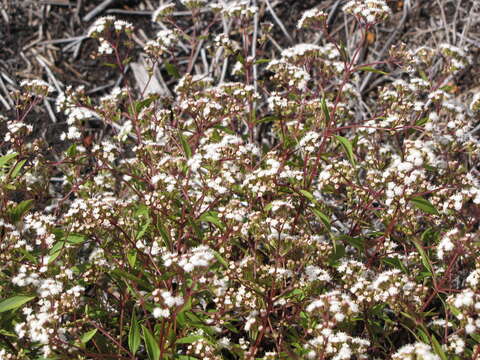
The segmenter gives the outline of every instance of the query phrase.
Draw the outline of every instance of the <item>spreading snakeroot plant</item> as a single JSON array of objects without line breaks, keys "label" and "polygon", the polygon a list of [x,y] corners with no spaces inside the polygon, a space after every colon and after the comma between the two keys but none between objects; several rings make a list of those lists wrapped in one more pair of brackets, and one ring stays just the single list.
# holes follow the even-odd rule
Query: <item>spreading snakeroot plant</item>
[{"label": "spreading snakeroot plant", "polygon": [[[342,9],[355,21],[358,41],[348,48],[329,34],[326,12],[311,8],[298,21],[298,30],[323,32],[323,43],[293,45],[269,59],[261,59],[261,43],[272,26],[252,27],[258,8],[245,1],[211,3],[201,0],[181,0],[196,21],[202,17],[209,22],[206,31],[174,20],[175,3],[163,2],[151,19],[162,26],[155,38],[145,42],[144,52],[152,74],[160,68],[175,81],[169,95],[135,89],[128,81],[99,99],[91,99],[84,87],[57,89],[42,81],[27,81],[17,95],[17,118],[3,119],[7,129],[0,148],[0,233],[0,359],[313,359],[328,360],[365,359],[460,360],[480,357],[480,262],[478,258],[478,208],[480,204],[479,143],[473,132],[480,102],[478,92],[467,104],[458,102],[444,84],[472,62],[469,51],[446,44],[437,49],[393,47],[384,60],[366,65],[360,56],[370,30],[392,14],[383,0],[349,1]],[[99,42],[98,55],[124,72],[130,59],[134,27],[111,16],[98,19],[87,33]],[[31,140],[32,126],[26,122],[29,111],[46,96],[57,96],[57,112],[65,114],[67,130],[61,137],[68,149],[51,157],[42,140]],[[361,74],[394,72],[370,91],[374,99],[361,100]],[[235,31],[218,34],[207,30],[228,19]],[[91,122],[104,129],[101,136],[85,141]],[[193,48],[186,62],[177,61],[176,54],[187,49],[186,42]],[[206,52],[198,55],[199,42],[208,44],[212,57],[209,65]],[[208,62],[202,74],[196,60]]]}]

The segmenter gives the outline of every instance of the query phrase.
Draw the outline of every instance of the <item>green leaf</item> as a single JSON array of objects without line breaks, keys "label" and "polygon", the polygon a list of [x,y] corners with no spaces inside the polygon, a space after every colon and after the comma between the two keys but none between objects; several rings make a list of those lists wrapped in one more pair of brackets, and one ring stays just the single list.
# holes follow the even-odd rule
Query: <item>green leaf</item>
[{"label": "green leaf", "polygon": [[96,328],[83,334],[80,340],[82,344],[85,344],[93,338],[97,332],[97,330]]},{"label": "green leaf", "polygon": [[416,241],[412,240],[412,241],[417,249],[421,257],[422,262],[425,268],[429,271],[430,275],[434,274],[433,273],[433,272],[430,261],[425,251],[421,245]]},{"label": "green leaf", "polygon": [[134,354],[136,353],[139,347],[140,343],[140,328],[138,322],[136,318],[135,312],[132,312],[132,314],[129,332],[128,339],[128,344],[130,351]]},{"label": "green leaf", "polygon": [[380,260],[384,263],[400,270],[407,274],[408,274],[408,272],[405,266],[401,260],[397,257],[385,257],[387,258],[383,258]]},{"label": "green leaf", "polygon": [[280,119],[276,116],[275,116],[271,115],[273,116],[268,116],[261,118],[257,119],[255,122],[257,124],[265,123],[269,122],[273,122]]},{"label": "green leaf", "polygon": [[228,264],[226,260],[221,256],[221,254],[216,251],[213,251],[215,257],[220,264],[221,264],[226,268],[228,268]]},{"label": "green leaf", "polygon": [[384,75],[387,75],[388,73],[374,68],[370,66],[363,66],[356,69],[359,71],[364,71],[369,72],[376,73]]},{"label": "green leaf", "polygon": [[10,175],[11,178],[14,179],[16,178],[23,167],[27,160],[25,159],[20,161],[15,165],[15,166]]},{"label": "green leaf", "polygon": [[136,240],[141,239],[144,235],[148,229],[150,225],[151,221],[150,217],[142,226],[141,228],[136,235]]},{"label": "green leaf", "polygon": [[144,326],[142,325],[143,336],[149,360],[159,360],[160,356],[160,351],[159,346],[156,340],[149,330]]},{"label": "green leaf", "polygon": [[21,202],[13,209],[12,209],[10,213],[12,221],[13,222],[15,223],[19,221],[23,216],[26,213],[32,208],[34,199],[28,199],[30,200],[25,200]]},{"label": "green leaf", "polygon": [[348,63],[349,61],[350,63],[350,58],[347,50],[343,42],[340,42],[340,45],[339,50],[342,60],[343,61]]},{"label": "green leaf", "polygon": [[85,237],[84,235],[76,234],[69,234],[66,239],[66,241],[72,244],[80,244],[84,242],[86,238]]},{"label": "green leaf", "polygon": [[343,148],[350,162],[354,167],[355,165],[355,159],[351,142],[346,138],[338,135],[335,135],[335,138],[339,141]]},{"label": "green leaf", "polygon": [[127,259],[129,264],[133,269],[135,266],[137,255],[137,251],[135,250],[131,250],[131,251],[127,253]]},{"label": "green leaf", "polygon": [[422,197],[418,196],[411,199],[410,200],[417,208],[429,214],[435,215],[439,215],[439,214],[436,208],[426,199]]},{"label": "green leaf", "polygon": [[66,151],[67,158],[68,157],[74,157],[77,153],[77,146],[76,144],[72,144]]},{"label": "green leaf", "polygon": [[330,265],[334,266],[337,262],[340,259],[345,256],[346,253],[345,248],[343,245],[339,244],[337,244],[333,251],[330,255],[329,260]]},{"label": "green leaf", "polygon": [[218,217],[218,213],[213,211],[209,211],[201,215],[199,218],[200,221],[209,222],[217,226],[218,228],[223,229],[225,228],[225,225],[220,221]]},{"label": "green leaf", "polygon": [[61,252],[62,251],[57,251],[59,252],[53,253],[51,256],[50,254],[47,262],[47,264],[51,264],[52,263],[60,256]]},{"label": "green leaf", "polygon": [[327,105],[326,102],[325,98],[322,98],[321,104],[322,110],[324,114],[327,123],[331,122],[330,121],[330,113]]},{"label": "green leaf", "polygon": [[180,132],[179,131],[179,136],[181,144],[183,148],[185,155],[188,158],[186,159],[190,159],[192,155],[192,151],[184,135]]},{"label": "green leaf", "polygon": [[204,338],[204,336],[202,335],[190,335],[176,340],[176,344],[190,344],[200,339]]},{"label": "green leaf", "polygon": [[117,276],[134,282],[139,284],[140,285],[145,288],[149,288],[150,286],[149,282],[142,279],[134,275],[120,269],[115,269],[110,273]]},{"label": "green leaf", "polygon": [[157,225],[157,229],[158,229],[163,240],[164,240],[165,246],[169,247],[170,245],[170,241],[169,234],[166,229],[163,223],[162,222],[158,222]]},{"label": "green leaf", "polygon": [[165,68],[168,74],[173,77],[177,79],[181,78],[180,77],[180,75],[176,67],[172,64],[168,62],[165,62]]},{"label": "green leaf", "polygon": [[4,167],[7,163],[18,155],[17,153],[12,153],[5,155],[1,157],[0,158],[0,168]]},{"label": "green leaf", "polygon": [[298,191],[300,192],[300,193],[309,200],[314,203],[316,203],[316,201],[315,197],[311,193],[306,190],[302,190],[304,189]]},{"label": "green leaf", "polygon": [[255,64],[263,64],[268,63],[272,60],[271,59],[261,58],[263,59],[259,59],[255,61]]},{"label": "green leaf", "polygon": [[361,237],[351,237],[347,235],[342,236],[340,237],[345,240],[351,245],[360,251],[364,251],[364,245],[365,239]]},{"label": "green leaf", "polygon": [[442,347],[434,336],[432,336],[431,339],[431,344],[436,354],[439,355],[442,360],[448,360],[446,355],[443,350]]},{"label": "green leaf", "polygon": [[140,101],[136,102],[135,107],[136,113],[140,113],[142,109],[146,108],[147,107],[160,96],[156,95],[152,95],[147,98],[147,99]]},{"label": "green leaf", "polygon": [[417,121],[415,125],[417,126],[421,126],[425,124],[429,121],[429,118],[428,117],[425,117],[421,118]]},{"label": "green leaf", "polygon": [[0,304],[0,313],[19,308],[19,307],[35,298],[35,296],[30,296],[19,295],[3,300]]},{"label": "green leaf", "polygon": [[319,218],[328,230],[330,230],[331,225],[330,223],[330,219],[322,212],[314,208],[311,208],[312,212]]}]

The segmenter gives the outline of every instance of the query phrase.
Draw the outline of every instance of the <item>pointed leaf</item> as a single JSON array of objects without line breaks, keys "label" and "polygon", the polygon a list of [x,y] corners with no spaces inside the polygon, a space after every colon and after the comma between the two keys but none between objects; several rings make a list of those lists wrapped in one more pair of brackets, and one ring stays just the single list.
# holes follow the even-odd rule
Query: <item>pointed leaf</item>
[{"label": "pointed leaf", "polygon": [[335,135],[336,139],[339,141],[343,148],[350,162],[354,167],[355,165],[355,159],[351,142],[346,138],[338,135]]},{"label": "pointed leaf", "polygon": [[0,313],[19,308],[19,307],[35,298],[35,296],[30,296],[19,295],[3,300],[0,304]]},{"label": "pointed leaf", "polygon": [[80,340],[82,344],[85,344],[92,339],[95,335],[97,331],[97,329],[92,329],[94,330],[89,331],[82,335],[81,339]]},{"label": "pointed leaf", "polygon": [[179,135],[180,141],[184,151],[185,155],[188,158],[186,159],[190,159],[192,155],[192,151],[189,145],[187,140],[184,135],[180,132]]},{"label": "pointed leaf", "polygon": [[135,312],[132,312],[132,314],[129,332],[128,339],[128,344],[130,351],[134,354],[136,353],[139,347],[140,343],[140,330],[138,322],[136,318]]},{"label": "pointed leaf", "polygon": [[7,164],[7,163],[18,155],[17,153],[10,153],[1,157],[0,158],[0,168],[1,168]]},{"label": "pointed leaf", "polygon": [[418,196],[419,197],[415,197],[410,200],[415,206],[416,207],[425,212],[429,214],[438,215],[439,215],[438,211],[437,210],[428,200],[422,197]]},{"label": "pointed leaf", "polygon": [[149,330],[145,327],[142,324],[142,329],[143,333],[144,341],[147,351],[148,357],[151,360],[159,360],[160,356],[160,351],[159,346],[156,340]]},{"label": "pointed leaf", "polygon": [[330,225],[330,220],[325,214],[318,210],[314,208],[311,208],[312,212],[319,218],[328,230],[330,230],[331,224]]},{"label": "pointed leaf", "polygon": [[364,66],[357,68],[358,71],[362,71],[376,73],[384,75],[387,75],[388,73],[374,68],[370,66]]}]

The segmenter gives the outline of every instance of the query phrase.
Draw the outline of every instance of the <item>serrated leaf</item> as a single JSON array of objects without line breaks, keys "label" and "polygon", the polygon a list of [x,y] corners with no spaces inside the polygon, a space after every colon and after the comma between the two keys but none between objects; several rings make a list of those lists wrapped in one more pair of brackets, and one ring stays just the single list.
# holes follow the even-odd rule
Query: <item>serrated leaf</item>
[{"label": "serrated leaf", "polygon": [[0,158],[0,168],[1,168],[8,164],[7,163],[18,155],[17,153],[9,153],[11,154],[7,154],[1,157]]},{"label": "serrated leaf", "polygon": [[263,64],[268,63],[272,60],[271,59],[261,58],[263,59],[259,59],[255,61],[255,64]]},{"label": "serrated leaf", "polygon": [[431,264],[427,255],[425,251],[421,245],[416,241],[412,240],[412,241],[417,249],[421,257],[421,260],[424,266],[428,271],[430,274],[431,276],[433,273],[431,265]]},{"label": "serrated leaf", "polygon": [[0,313],[3,312],[16,309],[20,307],[24,304],[30,301],[36,297],[34,296],[30,296],[18,295],[4,300],[0,302]]},{"label": "serrated leaf", "polygon": [[134,354],[136,353],[140,345],[140,328],[138,322],[136,318],[135,312],[132,312],[132,314],[129,332],[128,337],[128,344],[130,351]]},{"label": "serrated leaf", "polygon": [[137,233],[135,238],[137,239],[135,240],[141,239],[144,235],[148,229],[150,225],[151,221],[151,219],[149,218],[146,223],[143,224],[141,228]]},{"label": "serrated leaf", "polygon": [[23,167],[27,160],[25,159],[20,161],[15,165],[15,166],[10,175],[11,178],[14,179],[16,178]]},{"label": "serrated leaf", "polygon": [[78,234],[69,234],[66,239],[66,241],[72,244],[80,244],[84,242],[86,238],[85,236]]},{"label": "serrated leaf", "polygon": [[176,67],[172,64],[168,62],[165,62],[165,68],[168,74],[173,77],[177,79],[181,78],[180,77],[180,75]]},{"label": "serrated leaf", "polygon": [[97,329],[92,329],[94,330],[91,330],[82,335],[82,337],[80,339],[81,343],[84,344],[88,343],[95,335],[97,333]]},{"label": "serrated leaf", "polygon": [[429,214],[435,215],[439,215],[439,214],[436,208],[426,199],[422,197],[418,196],[411,199],[410,200],[414,205],[414,206],[423,211]]},{"label": "serrated leaf", "polygon": [[442,360],[448,360],[448,359],[440,344],[435,337],[436,336],[432,336],[431,339],[431,343],[434,350],[437,355],[439,355]]},{"label": "serrated leaf", "polygon": [[176,344],[190,344],[200,339],[202,339],[205,337],[202,335],[190,335],[176,340]]},{"label": "serrated leaf", "polygon": [[214,255],[217,260],[218,261],[226,268],[228,268],[228,264],[226,260],[221,256],[221,254],[216,251],[213,251]]},{"label": "serrated leaf", "polygon": [[314,208],[311,208],[312,212],[319,218],[329,231],[331,226],[330,220],[327,215],[326,215],[322,212]]},{"label": "serrated leaf", "polygon": [[129,265],[133,268],[135,267],[137,256],[137,251],[135,250],[131,250],[131,251],[127,253],[127,258]]},{"label": "serrated leaf", "polygon": [[388,258],[383,258],[380,260],[384,263],[400,270],[407,274],[408,274],[408,272],[404,265],[399,258],[395,257],[395,258],[386,257]]},{"label": "serrated leaf", "polygon": [[305,197],[312,202],[316,202],[316,201],[315,197],[311,193],[306,190],[305,190],[302,189],[298,191]]},{"label": "serrated leaf", "polygon": [[52,262],[56,260],[61,253],[61,250],[57,250],[59,251],[51,252],[48,258],[47,264],[51,264]]},{"label": "serrated leaf", "polygon": [[28,199],[30,200],[25,200],[16,205],[14,209],[12,209],[10,213],[12,220],[14,223],[20,220],[26,212],[27,212],[32,208],[34,199]]},{"label": "serrated leaf", "polygon": [[256,120],[255,123],[258,124],[270,122],[272,122],[280,119],[276,116],[272,116],[274,115],[270,116],[267,116]]},{"label": "serrated leaf", "polygon": [[77,145],[75,144],[73,144],[66,150],[66,154],[68,157],[72,157],[76,155],[77,153]]},{"label": "serrated leaf", "polygon": [[159,346],[156,340],[149,330],[144,326],[142,325],[141,327],[142,329],[145,346],[147,351],[148,357],[151,360],[159,360],[160,356],[160,351]]},{"label": "serrated leaf", "polygon": [[353,151],[353,147],[351,143],[347,138],[337,135],[335,135],[335,138],[339,141],[345,152],[347,156],[347,157],[352,165],[355,166],[355,159]]},{"label": "serrated leaf", "polygon": [[349,63],[350,62],[350,58],[347,50],[343,42],[340,42],[339,51],[343,62]]},{"label": "serrated leaf", "polygon": [[376,73],[384,75],[387,75],[388,73],[374,68],[370,66],[364,66],[357,68],[358,71],[362,71]]},{"label": "serrated leaf", "polygon": [[201,215],[199,218],[200,221],[209,222],[217,226],[218,228],[222,229],[226,226],[219,220],[218,215],[218,213],[216,212],[210,211]]},{"label": "serrated leaf", "polygon": [[321,103],[322,110],[324,114],[327,123],[331,122],[330,121],[330,113],[327,105],[326,102],[325,98],[322,98]]},{"label": "serrated leaf", "polygon": [[159,97],[157,96],[153,96],[153,95],[144,100],[136,102],[135,107],[136,113],[140,113],[142,109],[146,108],[147,107],[154,101]]},{"label": "serrated leaf", "polygon": [[188,142],[183,134],[184,133],[179,132],[179,135],[180,141],[186,157],[188,159],[190,159],[192,155],[192,151]]}]

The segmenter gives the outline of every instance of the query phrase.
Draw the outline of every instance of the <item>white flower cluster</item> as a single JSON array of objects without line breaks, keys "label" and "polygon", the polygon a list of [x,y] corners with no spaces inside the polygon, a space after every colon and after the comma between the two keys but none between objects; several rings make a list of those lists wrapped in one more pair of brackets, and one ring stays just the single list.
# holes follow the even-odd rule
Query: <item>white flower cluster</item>
[{"label": "white flower cluster", "polygon": [[370,24],[374,24],[386,20],[390,16],[391,10],[387,4],[385,0],[351,0],[343,7],[343,11],[351,14],[361,19],[366,23]]},{"label": "white flower cluster", "polygon": [[33,79],[31,80],[23,80],[20,84],[20,86],[29,92],[39,96],[45,96],[55,91],[55,89],[45,81],[38,79]]},{"label": "white flower cluster", "polygon": [[179,41],[179,35],[177,31],[168,29],[160,30],[157,34],[155,39],[147,41],[144,47],[144,51],[149,55],[153,57],[158,57],[172,49]]},{"label": "white flower cluster", "polygon": [[335,290],[322,295],[316,300],[312,302],[306,307],[306,311],[312,313],[321,314],[324,319],[327,317],[335,323],[344,321],[350,316],[357,314],[359,311],[359,306],[350,296],[337,290]]},{"label": "white flower cluster", "polygon": [[98,50],[98,54],[112,54],[114,50],[112,44],[108,39],[106,32],[113,28],[116,33],[121,33],[123,32],[128,34],[133,31],[133,25],[130,23],[123,20],[118,20],[113,16],[106,16],[98,19],[92,24],[87,33],[87,36],[98,39],[100,43]]},{"label": "white flower cluster", "polygon": [[333,360],[347,360],[354,359],[365,360],[368,358],[366,352],[370,344],[371,343],[367,340],[351,336],[343,332],[336,332],[329,328],[323,328],[318,336],[308,341],[307,345],[307,349],[311,349],[307,355],[307,359],[312,360],[318,359],[321,353],[322,358],[327,358]]},{"label": "white flower cluster", "polygon": [[87,33],[87,36],[95,38],[101,38],[101,35],[112,26],[114,27],[115,31],[119,32],[124,31],[133,31],[133,25],[123,20],[118,20],[113,16],[104,16],[106,17],[101,17],[96,20],[90,27]]},{"label": "white flower cluster", "polygon": [[459,312],[455,314],[456,318],[460,321],[462,327],[467,334],[472,334],[477,333],[480,329],[480,295],[471,288],[466,288],[456,295],[452,295],[447,298],[447,302],[453,306]]},{"label": "white flower cluster", "polygon": [[167,267],[171,267],[172,265],[176,265],[183,269],[187,273],[192,273],[194,269],[199,268],[206,268],[211,265],[211,264],[215,258],[213,251],[207,246],[203,245],[198,246],[193,248],[187,253],[182,255],[176,255],[165,251],[162,255],[163,264]]},{"label": "white flower cluster", "polygon": [[297,28],[299,29],[303,28],[307,28],[315,26],[322,25],[327,18],[328,14],[316,8],[312,8],[312,9],[305,11],[300,19],[297,24]]},{"label": "white flower cluster", "polygon": [[156,289],[152,293],[153,298],[156,303],[162,302],[163,307],[155,307],[152,313],[155,318],[168,318],[170,315],[170,308],[182,306],[184,302],[183,296],[179,295],[180,296],[173,296],[171,292],[167,290]]},{"label": "white flower cluster", "polygon": [[23,133],[28,134],[32,133],[33,129],[33,126],[19,121],[11,121],[7,122],[7,131],[4,136],[3,141],[8,142],[14,142],[17,137]]},{"label": "white flower cluster", "polygon": [[222,14],[228,17],[240,17],[249,18],[254,16],[258,11],[258,6],[251,6],[249,0],[235,0],[226,2],[220,5],[220,3],[216,4],[216,7],[221,9]]},{"label": "white flower cluster", "polygon": [[392,360],[440,360],[440,357],[433,352],[430,346],[426,344],[421,342],[416,342],[418,343],[405,345],[399,349],[396,353],[392,355]]},{"label": "white flower cluster", "polygon": [[289,87],[294,87],[304,92],[307,88],[307,82],[311,79],[310,75],[306,70],[294,65],[290,64],[283,60],[273,60],[268,64],[267,70],[275,72],[277,77],[287,78],[288,82],[287,83]]}]

